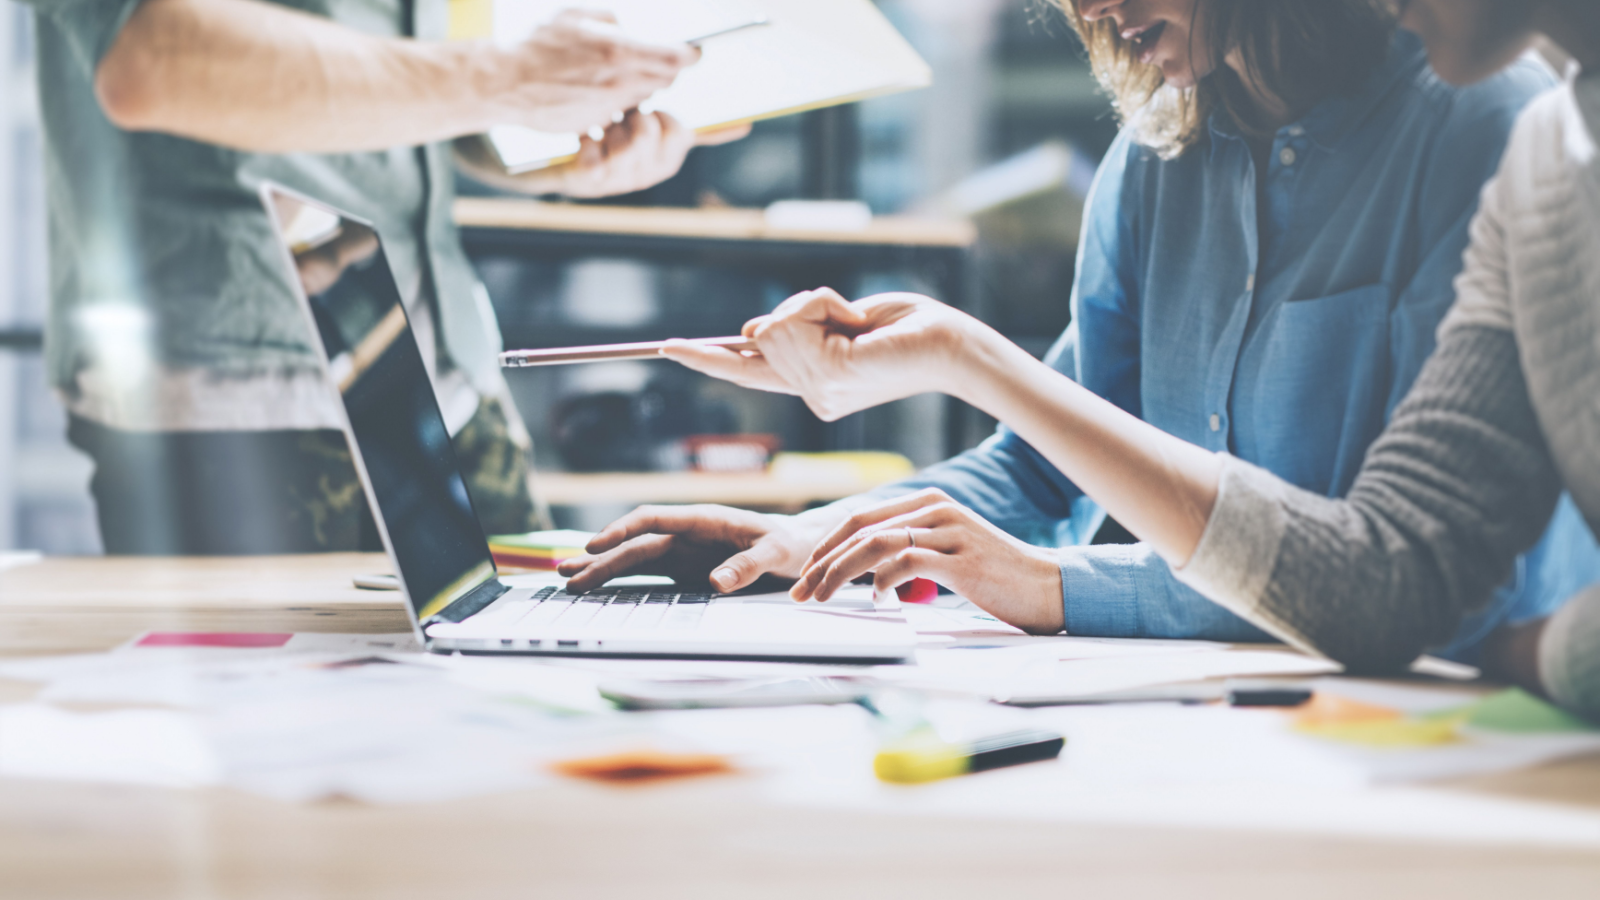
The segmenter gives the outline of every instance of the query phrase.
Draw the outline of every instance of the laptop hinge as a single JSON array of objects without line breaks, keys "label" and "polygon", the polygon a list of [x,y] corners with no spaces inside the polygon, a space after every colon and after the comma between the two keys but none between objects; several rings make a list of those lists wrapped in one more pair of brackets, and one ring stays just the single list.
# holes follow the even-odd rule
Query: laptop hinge
[{"label": "laptop hinge", "polygon": [[424,626],[437,622],[459,623],[480,612],[508,590],[508,586],[500,582],[498,578],[492,578],[459,598],[425,623]]}]

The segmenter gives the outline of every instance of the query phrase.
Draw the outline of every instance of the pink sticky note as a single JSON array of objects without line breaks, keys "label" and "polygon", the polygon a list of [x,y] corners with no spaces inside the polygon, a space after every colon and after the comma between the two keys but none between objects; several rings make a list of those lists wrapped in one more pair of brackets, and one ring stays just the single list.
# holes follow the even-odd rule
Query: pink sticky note
[{"label": "pink sticky note", "polygon": [[139,640],[135,646],[142,647],[216,647],[239,648],[276,648],[285,646],[294,635],[287,633],[201,633],[179,632],[151,632]]}]

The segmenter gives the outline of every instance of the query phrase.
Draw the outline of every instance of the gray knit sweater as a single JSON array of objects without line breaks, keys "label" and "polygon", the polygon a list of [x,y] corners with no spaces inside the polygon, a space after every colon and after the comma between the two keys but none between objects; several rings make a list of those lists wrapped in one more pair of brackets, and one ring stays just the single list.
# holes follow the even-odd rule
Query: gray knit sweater
[{"label": "gray knit sweater", "polygon": [[[1357,671],[1394,671],[1450,636],[1463,616],[1484,603],[1510,572],[1515,557],[1538,540],[1564,487],[1594,530],[1600,527],[1600,169],[1594,135],[1600,135],[1600,76],[1589,75],[1537,99],[1520,118],[1499,172],[1484,193],[1453,310],[1440,327],[1439,346],[1366,460],[1347,498],[1336,501],[1293,488],[1265,471],[1226,456],[1218,501],[1196,553],[1177,576],[1212,599],[1293,644],[1328,655]],[[1561,609],[1540,643],[1540,671],[1556,700],[1590,715],[1600,715],[1600,588],[1591,587]]]}]

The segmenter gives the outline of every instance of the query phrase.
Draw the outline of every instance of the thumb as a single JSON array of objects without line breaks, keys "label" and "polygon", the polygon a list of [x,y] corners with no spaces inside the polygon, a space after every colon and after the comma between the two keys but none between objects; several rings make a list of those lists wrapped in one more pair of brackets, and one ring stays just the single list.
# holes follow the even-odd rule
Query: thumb
[{"label": "thumb", "polygon": [[746,587],[762,575],[773,570],[781,561],[781,552],[775,543],[763,539],[750,548],[729,558],[715,568],[710,577],[711,584],[721,593],[729,593]]},{"label": "thumb", "polygon": [[802,309],[802,315],[807,319],[817,324],[852,333],[861,330],[868,325],[868,320],[862,309],[853,304],[832,288],[818,288]]}]

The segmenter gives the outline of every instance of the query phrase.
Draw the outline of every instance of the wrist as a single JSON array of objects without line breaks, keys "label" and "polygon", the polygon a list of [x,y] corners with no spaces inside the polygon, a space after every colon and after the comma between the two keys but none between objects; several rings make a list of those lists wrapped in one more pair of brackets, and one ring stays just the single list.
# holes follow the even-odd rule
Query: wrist
[{"label": "wrist", "polygon": [[1059,634],[1066,630],[1065,615],[1065,596],[1066,586],[1059,559],[1055,554],[1043,548],[1029,546],[1029,554],[1039,592],[1036,602],[1036,617],[1031,628],[1025,629],[1035,634]]},{"label": "wrist", "polygon": [[1014,380],[1019,361],[1015,355],[1020,354],[1028,361],[1033,361],[1032,357],[987,325],[974,319],[964,317],[965,326],[950,341],[949,350],[944,356],[937,377],[942,383],[941,392],[988,412],[993,405],[991,399],[996,389]]},{"label": "wrist", "polygon": [[515,107],[510,101],[518,82],[517,68],[519,61],[513,53],[487,40],[467,41],[413,42],[415,46],[430,56],[444,90],[441,98],[448,107],[444,115],[457,124],[462,134],[485,133],[492,127],[514,121]]}]

